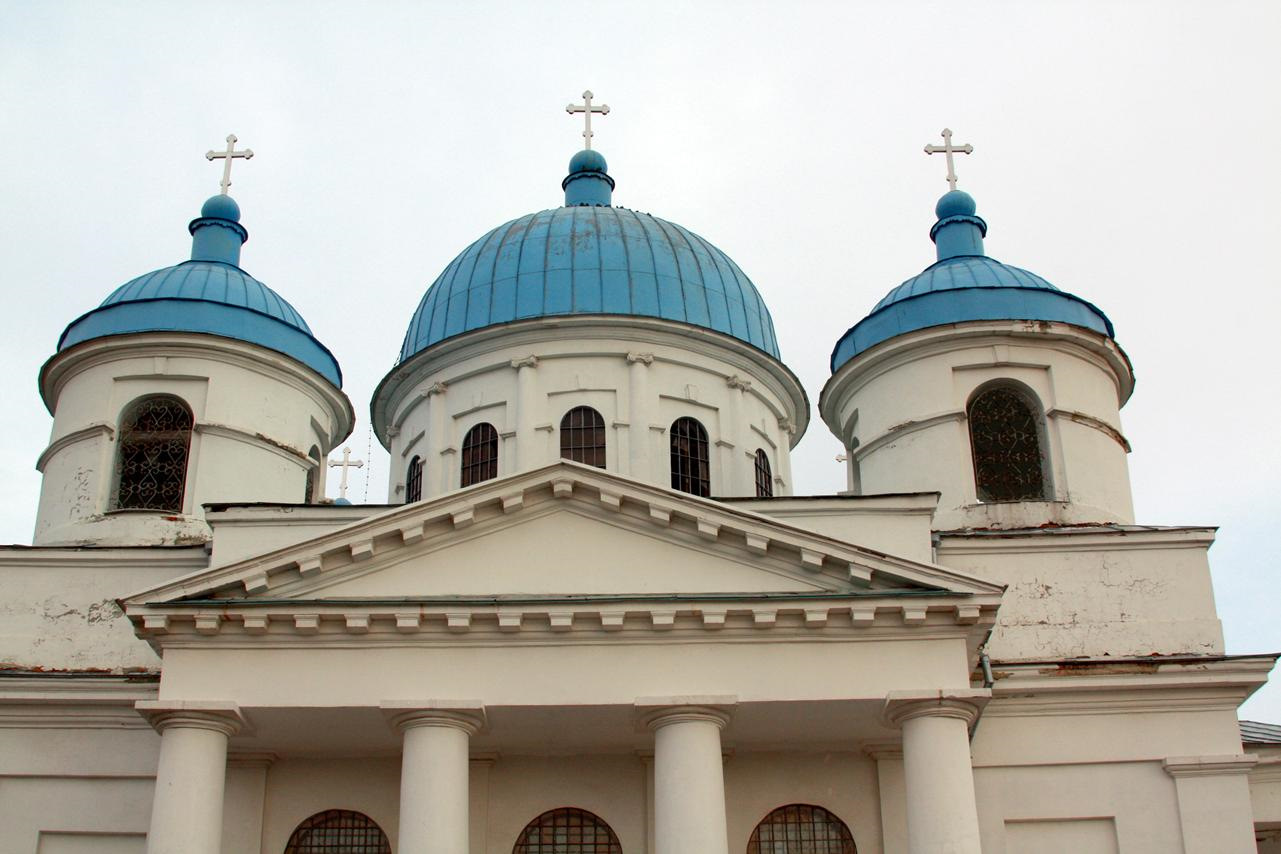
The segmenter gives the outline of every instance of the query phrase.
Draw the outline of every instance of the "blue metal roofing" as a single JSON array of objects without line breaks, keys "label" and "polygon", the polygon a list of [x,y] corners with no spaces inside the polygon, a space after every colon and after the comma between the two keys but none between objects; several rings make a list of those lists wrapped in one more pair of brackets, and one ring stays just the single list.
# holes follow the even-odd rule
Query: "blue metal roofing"
[{"label": "blue metal roofing", "polygon": [[527,215],[493,229],[461,253],[426,291],[409,325],[400,356],[401,362],[444,339],[469,331],[523,319],[562,315],[627,315],[663,318],[718,331],[747,342],[777,359],[779,354],[771,317],[755,286],[727,255],[687,229],[648,214],[608,205],[608,201],[562,207]]},{"label": "blue metal roofing", "polygon": [[1113,338],[1115,330],[1105,314],[1091,303],[1060,290],[1038,275],[985,256],[982,244],[987,225],[974,214],[973,200],[965,194],[955,190],[941,198],[937,209],[941,218],[930,232],[938,247],[940,260],[890,291],[869,313],[839,339],[830,358],[833,373],[855,356],[886,340],[915,330],[970,321],[995,320],[1055,321],[1080,326]]}]

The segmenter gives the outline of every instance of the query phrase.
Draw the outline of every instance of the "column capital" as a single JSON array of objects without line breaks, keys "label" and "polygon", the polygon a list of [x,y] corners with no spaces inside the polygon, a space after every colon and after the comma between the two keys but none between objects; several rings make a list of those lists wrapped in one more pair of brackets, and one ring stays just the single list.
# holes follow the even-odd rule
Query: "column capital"
[{"label": "column capital", "polygon": [[883,722],[891,727],[898,728],[906,721],[920,717],[947,717],[961,719],[969,726],[975,722],[991,697],[990,689],[933,689],[921,690],[892,691],[888,693],[881,715]]},{"label": "column capital", "polygon": [[641,729],[655,731],[670,724],[686,722],[712,722],[722,729],[729,723],[738,701],[737,695],[683,695],[673,697],[639,698],[635,701],[634,707],[638,724]]},{"label": "column capital", "polygon": [[380,702],[380,709],[392,727],[402,733],[417,727],[432,726],[459,729],[471,736],[481,731],[487,722],[484,704],[477,700],[432,700],[412,701],[393,700]]},{"label": "column capital", "polygon": [[229,737],[249,728],[248,724],[236,703],[228,701],[190,701],[140,700],[135,703],[135,709],[159,733],[163,734],[166,730],[174,728],[202,729],[221,733]]},{"label": "column capital", "polygon": [[532,354],[522,358],[512,359],[510,362],[511,367],[518,370],[524,368],[536,368],[539,364],[539,359],[537,355]]},{"label": "column capital", "polygon": [[655,356],[651,353],[629,352],[626,355],[626,359],[629,364],[641,364],[647,366],[652,365]]},{"label": "column capital", "polygon": [[1163,760],[1163,768],[1170,777],[1175,778],[1194,776],[1223,776],[1248,773],[1259,763],[1259,756],[1252,754],[1224,755],[1169,757]]}]

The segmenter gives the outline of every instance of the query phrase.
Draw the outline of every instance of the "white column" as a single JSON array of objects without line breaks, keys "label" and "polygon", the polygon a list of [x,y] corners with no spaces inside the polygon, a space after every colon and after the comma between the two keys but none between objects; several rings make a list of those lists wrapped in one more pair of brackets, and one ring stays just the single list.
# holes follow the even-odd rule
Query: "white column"
[{"label": "white column", "polygon": [[775,493],[779,495],[792,495],[794,491],[790,458],[791,441],[796,429],[790,419],[782,419],[778,421],[779,431],[779,443],[777,449],[777,471],[773,473],[781,478],[783,488]]},{"label": "white column", "polygon": [[990,695],[986,690],[959,689],[954,691],[890,692],[885,709],[886,722],[902,728],[908,843],[909,854],[982,854],[969,742],[969,727]]},{"label": "white column", "polygon": [[1257,765],[1258,757],[1246,754],[1184,757],[1170,757],[1163,761],[1164,769],[1175,781],[1184,854],[1254,854],[1256,847],[1252,802],[1247,774]]},{"label": "white column", "polygon": [[534,427],[535,419],[535,378],[534,373],[538,365],[538,357],[531,355],[520,359],[511,360],[511,366],[517,370],[517,388],[515,404],[515,429],[516,433],[515,450],[510,468],[506,468],[506,473],[513,473],[534,468],[542,461],[537,458],[537,447]]},{"label": "white column", "polygon": [[648,370],[654,358],[650,353],[628,353],[626,358],[629,363],[629,392],[628,403],[630,476],[649,483],[652,478],[650,459],[650,424],[652,417],[650,410],[648,392]]},{"label": "white column", "polygon": [[483,707],[477,703],[434,703],[428,704],[383,703],[382,707],[394,726],[403,734],[399,832],[399,851],[437,854],[469,854],[469,757],[470,737],[482,727],[484,719]]},{"label": "white column", "polygon": [[[750,441],[750,431],[743,421],[743,396],[751,387],[751,382],[734,374],[725,380],[729,389],[725,415],[720,421],[720,443],[726,443],[728,452],[723,455],[722,470],[723,495],[734,496],[755,496],[754,455],[755,448]],[[741,447],[742,451],[752,455],[753,464],[743,465],[744,453],[736,453],[736,447]]]},{"label": "white column", "polygon": [[[424,454],[424,498],[448,492],[456,477],[452,470],[457,460],[457,456],[444,454],[445,448],[451,444],[446,417],[446,384],[438,381],[427,390],[428,424]],[[440,487],[433,491],[429,485],[434,482]]]},{"label": "white column", "polygon": [[654,761],[654,834],[656,854],[728,854],[728,846],[722,751],[720,733],[729,720],[729,704],[712,704],[675,705],[650,711],[644,716],[645,723],[655,734]]},{"label": "white column", "polygon": [[228,741],[244,722],[233,703],[198,704],[156,701],[140,701],[135,706],[162,736],[147,846],[147,854],[220,854]]}]

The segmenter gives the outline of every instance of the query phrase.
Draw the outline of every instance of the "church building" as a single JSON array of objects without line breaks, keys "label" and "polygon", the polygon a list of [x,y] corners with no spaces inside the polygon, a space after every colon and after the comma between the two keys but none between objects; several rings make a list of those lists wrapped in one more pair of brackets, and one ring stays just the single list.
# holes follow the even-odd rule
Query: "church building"
[{"label": "church building", "polygon": [[[762,288],[699,231],[613,203],[615,180],[592,143],[591,116],[609,110],[584,96],[585,141],[561,183],[564,204],[498,225],[446,264],[409,319],[400,356],[368,402],[372,429],[391,460],[386,505],[325,500],[329,461],[357,422],[337,359],[287,301],[241,266],[248,231],[228,190],[233,160],[251,155],[228,137],[221,189],[190,223],[191,258],[128,281],[67,326],[38,378],[53,432],[36,465],[43,478],[33,545],[0,546],[0,854],[1109,854],[1281,854],[1281,726],[1237,722],[1237,707],[1269,677],[1276,655],[1226,655],[1206,558],[1214,528],[1142,526],[1134,517],[1121,412],[1135,385],[1132,365],[1101,307],[986,253],[987,223],[954,177],[951,131],[943,139],[950,189],[937,203],[929,265],[890,291],[834,343],[826,386],[806,390],[782,358]],[[797,495],[789,454],[808,429],[829,429],[843,443],[848,489],[836,495]]]}]

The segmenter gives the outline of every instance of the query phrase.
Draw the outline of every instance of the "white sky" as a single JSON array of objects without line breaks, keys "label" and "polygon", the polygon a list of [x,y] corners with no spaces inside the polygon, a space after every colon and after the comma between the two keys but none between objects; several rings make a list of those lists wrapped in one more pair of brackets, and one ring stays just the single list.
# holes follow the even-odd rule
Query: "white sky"
[{"label": "white sky", "polygon": [[[1280,651],[1276,481],[1281,473],[1273,355],[1281,306],[1275,248],[1281,228],[1281,4],[1271,2],[618,3],[0,3],[0,275],[11,306],[0,342],[6,367],[1,378],[0,542],[30,542],[40,478],[33,468],[51,424],[36,391],[36,374],[66,324],[132,277],[189,257],[187,225],[222,173],[202,156],[232,131],[258,156],[232,173],[250,237],[243,266],[290,300],[339,359],[360,421],[350,442],[357,457],[368,458],[368,398],[395,359],[406,324],[424,290],[459,251],[497,223],[562,202],[559,184],[582,127],[563,107],[589,86],[614,112],[594,124],[617,185],[614,201],[686,225],[736,258],[770,305],[784,358],[817,402],[833,342],[889,289],[933,262],[932,205],[945,188],[942,158],[921,153],[945,124],[977,149],[957,170],[989,224],[988,252],[1032,271],[1104,308],[1137,369],[1137,391],[1123,413],[1138,519],[1145,524],[1221,524],[1211,563],[1230,653]],[[838,445],[816,415],[794,458],[798,494],[843,489]],[[1243,717],[1281,722],[1281,673],[1243,709]],[[388,459],[374,440],[367,498],[385,501]],[[354,472],[354,501],[366,495],[364,473]]]}]

